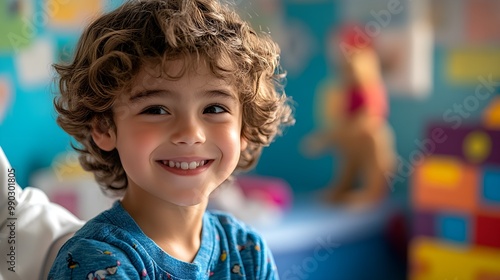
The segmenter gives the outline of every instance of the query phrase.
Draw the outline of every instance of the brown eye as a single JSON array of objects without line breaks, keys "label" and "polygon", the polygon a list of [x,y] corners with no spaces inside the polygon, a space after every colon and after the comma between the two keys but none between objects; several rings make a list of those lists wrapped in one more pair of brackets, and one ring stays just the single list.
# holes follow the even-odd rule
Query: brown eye
[{"label": "brown eye", "polygon": [[229,111],[222,106],[220,105],[210,105],[204,109],[203,113],[208,114],[218,114],[227,112]]},{"label": "brown eye", "polygon": [[162,115],[169,114],[167,110],[164,107],[160,106],[152,106],[145,109],[141,112],[141,114],[152,115]]}]

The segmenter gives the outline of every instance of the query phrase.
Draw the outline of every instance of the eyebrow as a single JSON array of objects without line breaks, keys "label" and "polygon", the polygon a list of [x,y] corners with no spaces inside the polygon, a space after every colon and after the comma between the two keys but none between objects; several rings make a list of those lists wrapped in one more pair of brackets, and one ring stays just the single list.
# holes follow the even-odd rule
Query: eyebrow
[{"label": "eyebrow", "polygon": [[152,90],[147,90],[141,91],[137,93],[132,95],[129,99],[130,102],[132,103],[136,103],[142,100],[160,96],[163,95],[168,95],[168,91],[158,89],[154,89]]},{"label": "eyebrow", "polygon": [[[175,93],[167,90],[157,89],[153,89],[151,90],[144,90],[132,95],[128,100],[132,103],[136,103],[142,100],[148,99],[161,96],[168,96]],[[208,98],[223,98],[233,102],[237,102],[238,98],[233,94],[229,91],[224,89],[216,89],[212,90],[209,90],[202,93],[202,95]]]},{"label": "eyebrow", "polygon": [[229,100],[229,101],[238,102],[238,98],[235,95],[228,91],[224,89],[218,89],[216,90],[211,90],[204,92],[204,95],[209,98],[217,97],[219,98],[223,98]]}]

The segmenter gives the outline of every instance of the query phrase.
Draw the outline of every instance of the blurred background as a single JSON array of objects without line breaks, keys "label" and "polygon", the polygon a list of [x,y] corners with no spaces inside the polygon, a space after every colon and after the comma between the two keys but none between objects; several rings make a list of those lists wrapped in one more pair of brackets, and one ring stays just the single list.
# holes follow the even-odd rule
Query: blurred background
[{"label": "blurred background", "polygon": [[[500,279],[500,107],[498,102],[500,81],[500,0],[232,0],[237,11],[258,30],[270,34],[282,48],[282,64],[287,73],[286,93],[294,99],[296,123],[264,151],[257,167],[241,180],[241,184],[271,185],[262,192],[272,193],[275,204],[270,216],[259,212],[262,217],[273,217],[263,222],[252,220],[268,239],[283,279]],[[78,168],[77,157],[71,152],[70,139],[56,124],[52,100],[57,93],[51,63],[69,61],[84,25],[97,14],[120,6],[122,0],[0,0],[0,144],[16,171],[16,178],[21,186],[35,186],[46,190],[54,200],[86,220],[96,214],[96,202],[107,205],[89,176]],[[396,168],[386,173],[387,197],[372,211],[347,211],[342,207],[321,202],[315,195],[338,177],[337,169],[342,159],[327,150],[314,157],[305,156],[301,148],[306,134],[329,127],[340,109],[328,95],[338,90],[343,78],[339,60],[350,53],[339,37],[341,28],[352,23],[357,24],[353,31],[354,40],[374,46],[380,59],[380,71],[387,93],[389,107],[387,121],[395,134]],[[233,210],[247,214],[262,208],[248,207]]]}]

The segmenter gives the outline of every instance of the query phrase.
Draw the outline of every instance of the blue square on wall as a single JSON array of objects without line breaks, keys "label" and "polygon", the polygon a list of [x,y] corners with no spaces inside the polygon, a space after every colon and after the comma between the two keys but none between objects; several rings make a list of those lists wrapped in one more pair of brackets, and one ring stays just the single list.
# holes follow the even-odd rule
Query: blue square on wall
[{"label": "blue square on wall", "polygon": [[500,168],[491,168],[485,167],[483,173],[482,196],[483,202],[487,204],[492,205],[491,204],[500,206]]},{"label": "blue square on wall", "polygon": [[469,243],[469,238],[470,218],[464,215],[448,214],[441,214],[437,219],[437,231],[440,238],[454,242],[463,243]]}]

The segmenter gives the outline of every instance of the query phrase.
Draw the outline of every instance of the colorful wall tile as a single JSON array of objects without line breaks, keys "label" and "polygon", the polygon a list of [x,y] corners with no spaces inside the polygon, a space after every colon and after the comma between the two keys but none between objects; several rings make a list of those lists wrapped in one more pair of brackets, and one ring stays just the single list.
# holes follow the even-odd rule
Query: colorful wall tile
[{"label": "colorful wall tile", "polygon": [[433,156],[425,159],[421,165],[416,167],[413,178],[413,185],[414,185],[412,197],[413,203],[416,209],[423,209],[439,211],[448,210],[454,210],[463,212],[476,210],[478,200],[477,187],[479,179],[479,174],[476,168],[470,165],[464,164],[454,157],[446,156]]},{"label": "colorful wall tile", "polygon": [[460,157],[463,162],[480,165],[484,164],[500,165],[500,130],[490,129],[484,127],[480,125],[468,124],[463,124],[457,127],[456,125],[451,126],[437,123],[429,125],[426,132],[431,132],[434,128],[439,127],[443,130],[443,133],[447,136],[447,140],[442,143],[437,143],[433,155],[446,155]]},{"label": "colorful wall tile", "polygon": [[497,279],[500,277],[500,251],[484,247],[480,247],[458,246],[433,239],[425,238],[419,238],[412,241],[410,248],[410,261],[413,269],[409,277],[410,280],[459,280],[474,280]]},{"label": "colorful wall tile", "polygon": [[466,215],[455,214],[451,213],[442,213],[437,216],[436,220],[437,224],[437,237],[447,241],[458,243],[469,243],[471,239],[471,235],[470,230],[472,227],[470,218]]}]

